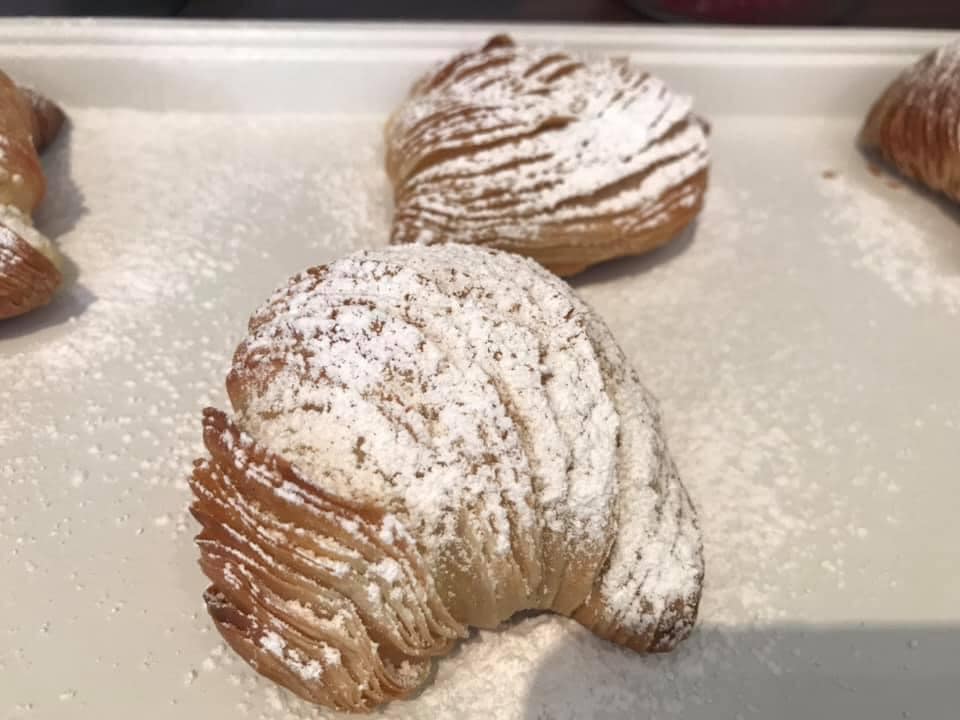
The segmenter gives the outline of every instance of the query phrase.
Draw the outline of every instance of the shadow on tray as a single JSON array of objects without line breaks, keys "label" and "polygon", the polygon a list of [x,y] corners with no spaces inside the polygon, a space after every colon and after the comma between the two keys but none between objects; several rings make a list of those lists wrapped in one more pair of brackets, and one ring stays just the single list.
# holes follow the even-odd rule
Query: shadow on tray
[{"label": "shadow on tray", "polygon": [[73,132],[68,120],[64,127],[52,146],[42,155],[42,161],[47,180],[47,195],[33,218],[38,228],[55,241],[73,229],[80,218],[88,212],[83,194],[73,178],[72,167]]},{"label": "shadow on tray", "polygon": [[849,720],[889,718],[956,718],[960,687],[960,626],[865,626],[783,627],[761,630],[701,628],[674,653],[641,657],[581,632],[570,634],[545,657],[540,659],[527,695],[525,720],[679,718],[686,720],[715,720],[719,718],[775,718],[779,720],[806,720],[810,718],[845,718]]},{"label": "shadow on tray", "polygon": [[64,269],[64,285],[49,304],[21,316],[5,320],[0,325],[0,342],[29,335],[45,328],[61,325],[82,314],[97,298],[83,285],[76,282],[75,266],[67,259]]},{"label": "shadow on tray", "polygon": [[597,265],[568,279],[571,286],[576,289],[587,285],[613,282],[626,277],[639,276],[657,266],[668,262],[687,251],[694,243],[699,219],[696,219],[667,244],[640,256],[616,258]]}]

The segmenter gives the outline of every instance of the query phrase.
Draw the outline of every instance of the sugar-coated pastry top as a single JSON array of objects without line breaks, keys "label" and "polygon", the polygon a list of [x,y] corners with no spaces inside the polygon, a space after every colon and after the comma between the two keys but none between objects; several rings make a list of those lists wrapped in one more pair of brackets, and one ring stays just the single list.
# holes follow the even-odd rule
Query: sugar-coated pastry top
[{"label": "sugar-coated pastry top", "polygon": [[[442,654],[467,625],[494,627],[523,609],[548,609],[571,616],[604,637],[641,651],[668,649],[688,634],[695,618],[703,571],[696,517],[666,449],[654,404],[600,319],[563,282],[529,259],[500,251],[452,244],[435,247],[416,245],[361,252],[294,277],[252,317],[248,336],[237,350],[227,386],[237,420],[209,416],[207,443],[214,461],[202,461],[193,479],[199,516],[209,537],[200,544],[213,585],[210,609],[226,638],[248,659],[279,666],[272,675],[306,697],[337,706],[372,706],[421,684],[425,671],[411,674],[405,687],[395,671],[398,659],[420,667],[431,654]],[[266,591],[256,573],[285,577],[288,584],[321,584],[335,612],[355,612],[380,647],[364,649],[365,668],[379,678],[376,692],[352,700],[322,681],[286,680],[285,653],[263,659],[266,628],[281,639],[294,634],[296,621],[242,612],[250,597]],[[314,532],[313,566],[282,570],[284,547],[304,542],[283,506],[295,497],[300,513],[312,494],[352,512],[347,532],[388,538],[399,532],[417,555],[411,561],[371,555],[372,574],[354,574],[341,539]],[[280,483],[275,472],[248,474],[243,460],[215,461],[224,446],[236,448],[241,436],[252,454],[280,463],[296,478]],[[426,619],[400,647],[381,626],[408,604],[411,597]],[[234,514],[276,516],[253,550],[249,528],[238,526]],[[224,553],[223,526],[233,527],[233,556]],[[253,504],[249,482],[274,488]],[[345,656],[354,645],[327,636],[325,642]],[[248,630],[238,634],[234,620],[238,612],[247,616]],[[290,590],[271,580],[269,591],[283,597]],[[237,512],[215,508],[212,495]],[[376,519],[356,519],[355,514],[373,511]]]},{"label": "sugar-coated pastry top", "polygon": [[394,242],[455,242],[484,244],[530,255],[563,275],[608,257],[639,252],[668,240],[699,211],[706,182],[708,151],[704,127],[692,114],[691,98],[672,92],[665,83],[627,60],[582,56],[555,49],[518,47],[508,38],[499,35],[480,50],[463,53],[422,78],[390,119],[387,129],[387,168],[394,184],[396,212],[392,238]]}]

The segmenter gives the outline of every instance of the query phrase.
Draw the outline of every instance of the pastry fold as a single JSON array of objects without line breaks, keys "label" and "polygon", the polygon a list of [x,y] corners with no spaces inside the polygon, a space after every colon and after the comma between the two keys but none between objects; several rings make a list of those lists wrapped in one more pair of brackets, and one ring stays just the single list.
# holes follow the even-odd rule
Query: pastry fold
[{"label": "pastry fold", "polygon": [[707,182],[709,157],[705,126],[693,113],[691,101],[627,60],[581,56],[554,49],[519,47],[508,36],[496,36],[480,49],[461,54],[422,77],[386,125],[386,167],[394,189],[393,243],[465,243],[494,247],[530,256],[559,275],[570,275],[610,258],[645,253],[667,242],[694,219],[701,209]]},{"label": "pastry fold", "polygon": [[0,71],[0,319],[17,316],[49,302],[62,280],[60,255],[50,242],[32,226],[31,215],[43,198],[46,190],[46,183],[38,155],[57,135],[64,121],[64,115],[56,105],[32,91],[21,88]]},{"label": "pastry fold", "polygon": [[960,200],[960,43],[955,42],[927,54],[893,81],[871,107],[860,134],[860,143],[865,149],[877,152],[903,175],[955,200]]},{"label": "pastry fold", "polygon": [[433,657],[445,654],[468,627],[495,628],[520,610],[545,610],[572,617],[600,636],[639,651],[667,651],[690,633],[697,614],[704,565],[696,514],[667,449],[656,405],[601,320],[560,280],[529,259],[503,252],[449,243],[438,247],[411,245],[359,253],[294,276],[253,317],[226,381],[234,416],[208,409],[203,420],[208,457],[198,460],[192,477],[202,567],[212,584],[206,598],[211,614],[230,645],[255,668],[309,700],[342,709],[363,710],[408,694],[426,680]]}]

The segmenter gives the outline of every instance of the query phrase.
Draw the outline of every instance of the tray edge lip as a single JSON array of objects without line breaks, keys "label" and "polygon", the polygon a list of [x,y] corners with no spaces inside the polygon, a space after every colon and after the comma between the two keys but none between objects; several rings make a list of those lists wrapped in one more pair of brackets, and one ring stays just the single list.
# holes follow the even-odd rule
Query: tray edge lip
[{"label": "tray edge lip", "polygon": [[852,28],[762,28],[646,25],[581,25],[565,23],[506,23],[327,21],[320,22],[278,21],[91,18],[4,18],[0,20],[0,51],[24,45],[51,47],[82,46],[188,48],[192,47],[265,50],[356,48],[359,39],[368,49],[415,50],[460,48],[502,31],[515,34],[522,42],[556,44],[610,51],[644,52],[659,51],[699,54],[719,53],[773,55],[914,55],[958,37],[956,31],[932,30]]}]

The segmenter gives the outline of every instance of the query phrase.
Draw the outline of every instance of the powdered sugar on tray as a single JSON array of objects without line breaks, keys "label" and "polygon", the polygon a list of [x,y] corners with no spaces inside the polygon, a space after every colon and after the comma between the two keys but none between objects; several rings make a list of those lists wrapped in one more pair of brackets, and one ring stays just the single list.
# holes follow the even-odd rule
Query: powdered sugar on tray
[{"label": "powdered sugar on tray", "polygon": [[[924,570],[929,549],[957,545],[951,497],[960,402],[943,384],[960,366],[960,340],[950,330],[957,302],[946,218],[903,189],[878,192],[850,149],[853,124],[715,117],[711,140],[714,165],[707,206],[698,226],[653,256],[601,266],[574,281],[575,288],[601,315],[660,404],[670,451],[701,515],[707,572],[698,630],[673,653],[645,658],[600,640],[572,621],[550,616],[518,617],[502,630],[477,632],[458,646],[418,697],[386,706],[384,718],[471,717],[519,719],[783,717],[785,702],[828,716],[843,703],[920,717],[923,698],[907,692],[912,667],[946,679],[935,649],[954,646],[956,595]],[[221,384],[249,315],[289,275],[356,249],[386,245],[390,193],[382,171],[381,118],[255,117],[73,110],[73,127],[47,157],[51,192],[36,224],[58,243],[79,273],[55,306],[0,326],[0,576],[8,592],[0,594],[0,704],[1,718],[171,717],[291,719],[336,717],[301,702],[249,670],[220,640],[203,608],[185,479],[199,450],[201,406],[226,404]],[[823,167],[835,168],[840,177],[821,178]]]},{"label": "powdered sugar on tray", "polygon": [[859,253],[855,265],[874,274],[905,302],[911,305],[940,305],[954,315],[960,312],[960,262],[957,258],[956,220],[960,213],[941,198],[905,185],[905,181],[893,180],[892,171],[883,170],[889,179],[887,183],[859,181],[843,176],[820,183],[821,190],[828,203],[827,216],[833,226],[824,239],[834,246],[853,244]]},{"label": "powdered sugar on tray", "polygon": [[[297,160],[296,138],[276,140],[286,127],[310,127],[302,121],[264,118],[243,123],[197,115],[156,117],[131,113],[73,113],[72,128],[46,160],[51,190],[36,219],[38,227],[57,239],[70,264],[65,291],[48,307],[0,328],[5,357],[0,365],[0,397],[22,413],[47,396],[40,388],[101,372],[111,362],[131,366],[140,376],[159,371],[167,382],[193,368],[160,367],[187,344],[203,354],[218,345],[231,346],[250,304],[222,301],[249,296],[249,282],[235,280],[239,262],[255,262],[262,268],[262,295],[298,266],[289,260],[290,249],[308,247],[321,258],[328,258],[332,248],[350,249],[358,238],[374,233],[379,214],[369,211],[369,197],[383,197],[368,180],[379,176],[370,171],[378,159],[375,145],[359,150],[351,147],[341,126],[326,139],[332,151],[343,153],[344,178],[358,175],[357,167],[366,167],[367,187],[330,182],[330,166],[320,162],[311,167]],[[172,307],[184,314],[179,328],[162,327]],[[188,163],[175,149],[189,141],[194,157]],[[124,142],[112,138],[118,122],[124,123]],[[346,214],[361,220],[355,228],[340,221]],[[382,228],[387,213],[380,202],[379,222]],[[332,224],[339,228],[335,238],[326,231]],[[37,392],[22,393],[23,385],[36,387]],[[356,156],[352,166],[345,157]]]}]

